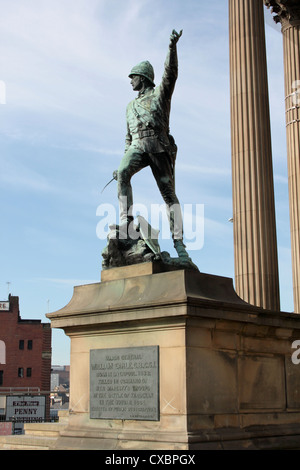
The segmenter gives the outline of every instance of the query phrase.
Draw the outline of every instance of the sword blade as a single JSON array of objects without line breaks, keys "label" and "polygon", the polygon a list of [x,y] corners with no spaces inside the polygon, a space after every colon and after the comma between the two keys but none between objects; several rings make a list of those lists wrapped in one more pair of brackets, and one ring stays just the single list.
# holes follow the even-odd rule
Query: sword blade
[{"label": "sword blade", "polygon": [[103,192],[109,184],[113,181],[114,181],[115,178],[112,178],[104,187],[101,192],[102,195]]}]

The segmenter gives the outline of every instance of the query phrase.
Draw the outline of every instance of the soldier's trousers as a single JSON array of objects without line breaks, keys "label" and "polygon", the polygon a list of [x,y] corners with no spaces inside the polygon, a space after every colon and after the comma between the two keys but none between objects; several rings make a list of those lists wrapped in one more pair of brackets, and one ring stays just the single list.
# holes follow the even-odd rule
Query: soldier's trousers
[{"label": "soldier's trousers", "polygon": [[129,147],[122,160],[118,169],[118,194],[120,213],[120,224],[129,223],[133,220],[132,213],[133,200],[131,183],[131,179],[133,175],[145,167],[150,166],[158,187],[166,206],[167,212],[172,238],[182,240],[183,236],[183,228],[182,215],[178,198],[175,193],[174,175],[171,161],[168,153],[161,153],[151,154],[145,153],[134,147]]}]

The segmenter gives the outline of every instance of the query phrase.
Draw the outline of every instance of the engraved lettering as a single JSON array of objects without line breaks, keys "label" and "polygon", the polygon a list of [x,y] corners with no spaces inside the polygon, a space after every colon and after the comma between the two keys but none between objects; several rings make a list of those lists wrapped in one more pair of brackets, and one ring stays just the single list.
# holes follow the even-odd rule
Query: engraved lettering
[{"label": "engraved lettering", "polygon": [[109,350],[92,350],[90,360],[90,400],[91,404],[90,411],[90,417],[96,419],[130,419],[159,420],[159,410],[158,399],[159,395],[158,384],[158,346],[150,347],[124,348]]}]

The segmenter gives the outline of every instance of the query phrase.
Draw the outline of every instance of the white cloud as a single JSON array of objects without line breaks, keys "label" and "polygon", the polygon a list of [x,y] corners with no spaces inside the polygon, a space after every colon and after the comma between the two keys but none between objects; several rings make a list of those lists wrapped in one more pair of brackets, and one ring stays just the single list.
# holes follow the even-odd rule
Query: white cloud
[{"label": "white cloud", "polygon": [[199,173],[202,175],[213,176],[218,176],[222,177],[231,175],[231,169],[227,167],[206,167],[199,165],[194,165],[182,163],[178,163],[176,167],[176,170],[180,172],[187,172],[192,174]]},{"label": "white cloud", "polygon": [[27,167],[20,162],[20,160],[17,164],[11,156],[5,159],[2,156],[0,159],[1,165],[0,180],[0,184],[5,187],[10,189],[13,187],[19,191],[23,189],[28,189],[34,191],[51,192],[55,191],[53,187],[49,182],[46,177],[37,172]]}]

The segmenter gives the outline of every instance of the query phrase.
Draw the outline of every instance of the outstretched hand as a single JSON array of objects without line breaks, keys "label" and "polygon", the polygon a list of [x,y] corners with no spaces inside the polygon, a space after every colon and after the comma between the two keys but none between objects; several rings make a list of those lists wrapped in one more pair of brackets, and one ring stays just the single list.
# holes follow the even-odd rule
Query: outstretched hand
[{"label": "outstretched hand", "polygon": [[178,41],[181,36],[182,36],[183,30],[182,30],[178,33],[174,30],[173,30],[170,37],[170,47],[171,47],[177,44]]}]

